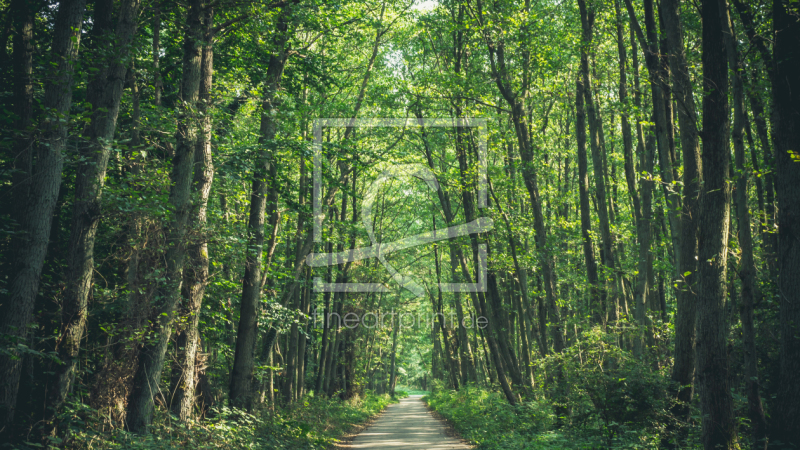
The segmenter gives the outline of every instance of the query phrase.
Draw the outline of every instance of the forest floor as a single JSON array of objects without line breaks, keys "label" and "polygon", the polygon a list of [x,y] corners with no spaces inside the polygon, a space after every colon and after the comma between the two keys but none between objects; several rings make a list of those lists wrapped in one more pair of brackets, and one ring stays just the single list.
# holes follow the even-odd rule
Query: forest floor
[{"label": "forest floor", "polygon": [[472,448],[455,438],[447,435],[445,425],[440,420],[436,419],[423,403],[421,395],[412,395],[395,404],[389,405],[376,421],[365,430],[360,433],[348,444],[340,445],[340,448],[357,449],[390,449],[414,450],[467,449]]}]

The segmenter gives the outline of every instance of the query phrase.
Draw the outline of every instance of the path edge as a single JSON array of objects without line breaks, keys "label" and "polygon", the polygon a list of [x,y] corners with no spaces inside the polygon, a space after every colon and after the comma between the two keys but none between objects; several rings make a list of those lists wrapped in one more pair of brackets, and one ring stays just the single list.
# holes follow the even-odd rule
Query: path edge
[{"label": "path edge", "polygon": [[355,438],[355,437],[370,426],[385,412],[388,407],[395,403],[388,403],[385,407],[365,421],[359,424],[355,424],[344,434],[336,439],[331,449],[338,450],[345,450],[351,447],[349,446]]},{"label": "path edge", "polygon": [[426,400],[426,396],[424,396],[420,399],[432,417],[442,423],[447,436],[459,440],[462,444],[467,446],[471,449],[477,448],[477,444],[474,442],[464,438],[456,429],[453,423],[441,414],[432,408],[430,406]]}]

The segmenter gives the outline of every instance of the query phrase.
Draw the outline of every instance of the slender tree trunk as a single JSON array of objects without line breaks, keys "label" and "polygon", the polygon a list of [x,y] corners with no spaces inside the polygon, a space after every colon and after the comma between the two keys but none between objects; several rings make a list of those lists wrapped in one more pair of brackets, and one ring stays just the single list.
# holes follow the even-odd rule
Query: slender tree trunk
[{"label": "slender tree trunk", "polygon": [[657,147],[662,180],[665,185],[667,200],[667,215],[669,222],[671,240],[676,262],[681,260],[680,251],[680,218],[676,212],[680,210],[681,204],[680,197],[677,192],[672,161],[672,154],[664,93],[665,81],[660,78],[661,70],[657,44],[654,6],[652,0],[644,0],[644,4],[646,35],[641,29],[630,0],[625,0],[631,23],[637,37],[645,52],[645,62],[648,69],[650,80]]},{"label": "slender tree trunk", "polygon": [[243,285],[240,315],[233,369],[231,374],[229,399],[231,406],[250,410],[252,406],[253,395],[252,382],[254,363],[253,357],[257,334],[256,327],[261,286],[261,270],[264,239],[264,220],[266,209],[268,191],[277,188],[271,184],[275,181],[267,176],[271,171],[271,166],[278,163],[274,160],[272,148],[277,129],[275,110],[278,106],[277,94],[287,58],[285,47],[288,39],[288,19],[290,8],[283,9],[282,16],[278,23],[278,31],[274,37],[275,53],[270,58],[267,70],[265,96],[262,106],[259,143],[262,148],[254,174],[248,225],[248,248]]},{"label": "slender tree trunk", "polygon": [[719,448],[732,449],[736,445],[736,431],[728,371],[728,358],[726,344],[725,301],[727,293],[727,262],[731,190],[727,180],[730,166],[728,108],[728,76],[726,56],[720,49],[724,48],[723,21],[727,16],[723,0],[704,0],[702,4],[703,28],[703,123],[704,137],[702,145],[703,187],[701,202],[702,221],[699,228],[699,262],[700,288],[697,300],[697,341],[696,345],[697,379],[702,419],[702,442],[706,450]]},{"label": "slender tree trunk", "polygon": [[[50,235],[52,220],[61,183],[61,175],[64,162],[63,154],[66,144],[68,118],[72,100],[73,74],[74,63],[78,54],[85,0],[66,0],[59,3],[55,21],[50,57],[53,72],[46,82],[43,103],[44,117],[39,129],[39,141],[35,153],[36,166],[31,169],[32,175],[25,207],[18,220],[19,229],[27,231],[17,235],[11,245],[12,261],[6,297],[0,310],[0,335],[5,335],[8,342],[4,343],[8,348],[25,342],[32,315]],[[0,430],[8,431],[13,420],[16,407],[21,365],[21,358],[13,352],[0,354]]]},{"label": "slender tree trunk", "polygon": [[[320,349],[318,361],[317,374],[315,388],[315,393],[322,393],[324,377],[328,375],[326,371],[326,363],[329,352],[329,332],[330,325],[329,316],[331,311],[330,306],[330,301],[331,295],[330,291],[326,291],[323,295],[324,308],[323,327],[323,331],[320,343]],[[329,284],[332,280],[332,264],[329,264],[326,273],[325,282]],[[331,254],[332,248],[332,244],[328,242],[326,252]]]},{"label": "slender tree trunk", "polygon": [[168,246],[165,255],[165,279],[157,290],[156,301],[151,305],[150,324],[147,332],[152,337],[144,341],[139,352],[139,364],[133,382],[133,389],[128,401],[126,426],[128,430],[140,434],[147,433],[154,413],[154,396],[158,393],[167,345],[171,336],[174,309],[179,300],[186,247],[185,237],[187,224],[191,209],[191,188],[197,133],[197,125],[193,110],[197,102],[200,90],[203,30],[201,24],[201,15],[204,5],[202,0],[192,0],[189,4],[183,47],[182,96],[183,107],[178,118],[177,142],[170,175],[172,185],[169,196],[171,216],[165,230]]},{"label": "slender tree trunk", "polygon": [[[606,183],[604,172],[604,159],[601,148],[602,124],[594,100],[589,68],[589,53],[592,45],[595,14],[593,7],[587,5],[585,0],[578,0],[581,15],[582,33],[581,66],[582,89],[585,100],[590,132],[590,145],[592,156],[595,186],[602,243],[602,262],[605,267],[604,281],[614,277],[614,266]],[[596,288],[598,289],[596,303],[592,311],[595,323],[605,327],[608,315],[607,295],[604,288],[597,280]]]},{"label": "slender tree trunk", "polygon": [[[581,227],[583,250],[590,292],[589,293],[592,317],[595,324],[602,324],[601,308],[598,288],[598,278],[597,267],[591,235],[591,215],[589,199],[588,162],[586,144],[586,134],[585,91],[586,86],[584,77],[580,75],[576,83],[576,134],[579,172],[578,179]],[[581,61],[589,57],[582,50]]]},{"label": "slender tree trunk", "polygon": [[756,272],[753,253],[753,243],[751,231],[751,219],[748,203],[748,174],[745,160],[744,131],[746,116],[744,101],[743,67],[741,63],[735,36],[728,15],[727,1],[722,0],[720,5],[725,7],[723,14],[723,27],[728,63],[732,79],[734,116],[732,133],[736,171],[736,206],[738,222],[738,241],[741,252],[740,266],[738,274],[742,281],[741,304],[739,305],[744,349],[744,367],[745,387],[748,400],[748,413],[752,432],[753,448],[766,447],[766,421],[759,389],[755,335],[753,312],[755,299],[760,296],[756,281]]},{"label": "slender tree trunk", "polygon": [[[766,252],[764,257],[772,279],[777,279],[777,273],[778,233],[774,229],[776,217],[775,204],[775,191],[776,156],[778,152],[778,131],[780,127],[779,116],[779,108],[774,106],[769,116],[774,151],[770,151],[767,134],[766,115],[764,111],[764,107],[758,94],[752,92],[750,96],[753,110],[764,155],[766,198],[766,208],[767,222],[766,227],[769,232],[764,237]],[[769,40],[757,32],[753,11],[754,5],[745,4],[740,0],[734,0],[733,3],[739,15],[750,44],[755,47],[758,53],[773,87],[773,104],[776,98],[774,88],[777,82],[776,77],[777,66],[768,47]],[[774,3],[773,4],[773,16],[776,12]],[[778,30],[779,26],[774,26],[774,31]],[[753,71],[755,75],[756,71],[754,66]],[[756,76],[752,81],[756,81]]]},{"label": "slender tree trunk", "polygon": [[697,115],[685,51],[680,14],[680,2],[676,0],[662,0],[661,9],[666,35],[670,50],[669,55],[673,78],[673,92],[677,101],[684,171],[683,176],[683,206],[681,218],[681,258],[678,264],[681,283],[677,292],[677,308],[675,324],[675,336],[674,363],[672,371],[672,380],[676,385],[676,397],[680,403],[676,412],[679,416],[686,417],[689,412],[688,406],[693,393],[695,318],[696,312],[696,294],[698,282],[697,236],[702,166],[697,126]]},{"label": "slender tree trunk", "polygon": [[[437,289],[438,295],[438,305],[431,294],[431,299],[434,307],[434,311],[438,312],[437,317],[442,335],[445,356],[448,363],[448,369],[450,374],[452,386],[455,390],[459,390],[459,379],[460,369],[455,357],[455,352],[451,351],[450,346],[449,334],[446,327],[446,319],[444,315],[443,300],[441,289]],[[441,284],[441,269],[439,261],[438,246],[434,244],[434,258],[437,280],[437,284]],[[434,230],[435,228],[435,217],[434,219]]]},{"label": "slender tree trunk", "polygon": [[[517,138],[521,158],[523,163],[522,173],[526,188],[529,194],[534,217],[535,241],[542,268],[547,308],[550,320],[554,351],[559,354],[565,347],[560,316],[555,299],[556,277],[554,265],[554,260],[548,240],[538,183],[538,176],[534,169],[533,156],[533,150],[523,102],[525,85],[522,94],[514,92],[511,87],[509,71],[506,65],[503,42],[494,42],[490,35],[484,35],[489,52],[492,73],[499,91],[508,104],[511,110],[510,114]],[[483,6],[482,0],[477,1],[478,12],[477,16],[482,20]]]},{"label": "slender tree trunk", "polygon": [[[391,358],[390,369],[389,386],[389,390],[390,396],[395,397],[396,365],[396,355],[398,338],[399,326],[393,322],[392,325],[393,330],[392,333],[392,343]],[[394,316],[391,317],[394,319]]]}]

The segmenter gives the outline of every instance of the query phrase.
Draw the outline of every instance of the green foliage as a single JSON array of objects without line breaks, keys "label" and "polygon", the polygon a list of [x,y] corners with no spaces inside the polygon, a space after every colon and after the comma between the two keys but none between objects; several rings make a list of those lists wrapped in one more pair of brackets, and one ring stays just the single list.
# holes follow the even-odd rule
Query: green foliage
[{"label": "green foliage", "polygon": [[[667,424],[679,425],[669,413],[668,378],[664,371],[654,369],[647,363],[637,359],[614,343],[614,337],[596,328],[583,333],[577,341],[562,353],[540,360],[537,365],[537,389],[531,392],[516,406],[511,406],[501,393],[471,386],[459,390],[437,389],[425,398],[431,407],[453,423],[462,436],[478,444],[480,449],[600,448],[658,448],[662,439],[673,437],[666,434]],[[692,442],[685,442],[688,448]]]},{"label": "green foliage", "polygon": [[401,391],[406,393],[406,395],[421,395],[425,396],[430,394],[430,391],[424,390],[420,390],[413,387],[400,385],[396,387],[396,393]]},{"label": "green foliage", "polygon": [[357,396],[346,401],[310,396],[298,404],[272,411],[265,409],[249,414],[243,411],[224,407],[212,410],[209,419],[198,422],[182,423],[173,416],[158,410],[150,434],[145,437],[128,433],[121,428],[114,428],[99,412],[81,404],[71,404],[66,413],[72,417],[71,426],[65,448],[77,450],[100,449],[214,449],[221,448],[234,450],[243,449],[274,450],[281,449],[320,449],[331,448],[340,437],[350,431],[353,427],[370,419],[394,401],[387,395],[377,395],[368,391],[363,397]]}]

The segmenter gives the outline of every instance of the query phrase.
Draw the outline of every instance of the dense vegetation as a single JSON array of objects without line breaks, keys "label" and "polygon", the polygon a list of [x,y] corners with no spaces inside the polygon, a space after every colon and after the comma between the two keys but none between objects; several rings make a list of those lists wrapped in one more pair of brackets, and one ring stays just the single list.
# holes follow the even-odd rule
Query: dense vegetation
[{"label": "dense vegetation", "polygon": [[385,407],[401,385],[430,392],[427,402],[482,448],[798,448],[800,440],[800,78],[800,8],[795,0],[577,0],[573,1],[455,0],[285,0],[242,2],[234,0],[0,0],[0,443],[13,448],[323,448]]}]

